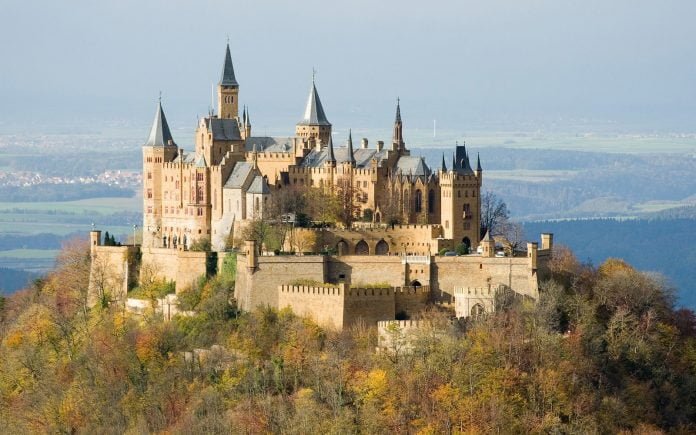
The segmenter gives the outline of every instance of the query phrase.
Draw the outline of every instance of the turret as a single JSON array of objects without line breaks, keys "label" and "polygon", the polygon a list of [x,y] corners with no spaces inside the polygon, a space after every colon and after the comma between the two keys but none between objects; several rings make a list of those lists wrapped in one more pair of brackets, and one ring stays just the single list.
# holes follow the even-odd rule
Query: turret
[{"label": "turret", "polygon": [[93,230],[91,231],[90,232],[90,252],[93,259],[96,254],[97,246],[101,246],[101,231],[99,230]]},{"label": "turret", "polygon": [[333,141],[331,136],[329,136],[329,142],[327,146],[327,158],[325,162],[325,164],[329,167],[335,167],[336,165],[336,161],[334,151]]},{"label": "turret", "polygon": [[238,103],[239,85],[236,80],[230,52],[229,42],[226,47],[225,56],[221,77],[218,86],[218,117],[224,119],[232,119],[238,117]]},{"label": "turret", "polygon": [[484,237],[480,243],[482,247],[482,257],[486,257],[490,258],[495,256],[495,241],[490,235],[490,231],[487,231]]},{"label": "turret", "polygon": [[352,132],[349,128],[348,147],[348,162],[346,163],[350,163],[353,166],[355,166],[356,162],[354,155],[352,139]]},{"label": "turret", "polygon": [[309,95],[302,120],[296,124],[296,135],[307,141],[312,138],[320,140],[322,144],[327,144],[331,133],[331,125],[326,116],[315,85],[315,80],[313,74],[312,83]]},{"label": "turret", "polygon": [[403,138],[403,127],[400,110],[400,100],[397,98],[396,114],[393,128],[392,149],[400,151],[405,149],[405,146]]}]

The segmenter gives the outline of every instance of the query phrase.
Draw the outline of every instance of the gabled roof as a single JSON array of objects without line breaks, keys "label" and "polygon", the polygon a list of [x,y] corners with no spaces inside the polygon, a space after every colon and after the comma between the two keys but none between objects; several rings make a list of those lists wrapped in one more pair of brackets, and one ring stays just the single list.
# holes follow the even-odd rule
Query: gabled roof
[{"label": "gabled roof", "polygon": [[229,46],[227,43],[224,63],[219,85],[226,86],[239,86],[236,80],[233,67]]},{"label": "gabled roof", "polygon": [[329,126],[331,125],[326,116],[317,91],[315,84],[313,79],[303,118],[297,125],[320,125]]},{"label": "gabled roof", "polygon": [[233,119],[228,119],[212,118],[210,117],[205,119],[207,128],[212,131],[213,139],[216,140],[241,140],[241,136],[237,120]]},{"label": "gabled roof", "polygon": [[430,170],[422,157],[412,156],[401,156],[396,163],[395,172],[401,172],[406,175],[422,176],[426,176],[430,174]]},{"label": "gabled roof", "polygon": [[263,176],[257,175],[252,182],[246,193],[259,194],[270,194],[270,189],[266,181]]},{"label": "gabled roof", "polygon": [[163,146],[170,145],[174,145],[174,143],[166,118],[162,108],[161,102],[159,100],[155,116],[148,139],[144,146]]},{"label": "gabled roof", "polygon": [[[385,159],[386,161],[388,150],[377,151],[376,149],[366,149],[360,148],[353,151],[353,156],[356,168],[366,168],[370,167],[373,158],[377,160],[379,167]],[[319,167],[323,166],[329,157],[329,151],[327,146],[318,151],[314,149],[300,162],[299,166],[304,167]],[[341,147],[334,147],[334,156],[336,163],[350,162],[350,152],[347,146]]]},{"label": "gabled roof", "polygon": [[255,146],[258,152],[289,152],[293,150],[294,138],[290,137],[277,137],[257,136],[253,136],[246,139],[245,146],[245,151],[253,151]]},{"label": "gabled roof", "polygon": [[199,155],[195,163],[196,167],[203,168],[207,167],[207,164],[204,156],[203,155]]},{"label": "gabled roof", "polygon": [[223,188],[242,188],[249,175],[253,169],[253,164],[250,162],[238,162],[234,167]]}]

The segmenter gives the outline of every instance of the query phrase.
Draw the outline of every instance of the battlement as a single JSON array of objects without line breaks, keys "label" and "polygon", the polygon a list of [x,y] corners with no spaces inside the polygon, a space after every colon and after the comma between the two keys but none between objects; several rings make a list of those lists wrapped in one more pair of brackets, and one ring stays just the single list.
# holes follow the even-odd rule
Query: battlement
[{"label": "battlement", "polygon": [[404,329],[417,328],[432,324],[428,321],[418,320],[386,320],[384,321],[378,321],[377,324],[378,329],[380,332],[388,330],[392,328]]},{"label": "battlement", "polygon": [[337,296],[341,296],[344,291],[344,287],[342,286],[331,287],[323,286],[312,286],[284,285],[280,285],[278,290],[282,293],[294,293],[312,295],[320,295]]},{"label": "battlement", "polygon": [[497,290],[497,288],[493,289],[489,287],[454,287],[454,294],[455,298],[458,296],[465,296],[463,295],[472,296],[493,296]]}]

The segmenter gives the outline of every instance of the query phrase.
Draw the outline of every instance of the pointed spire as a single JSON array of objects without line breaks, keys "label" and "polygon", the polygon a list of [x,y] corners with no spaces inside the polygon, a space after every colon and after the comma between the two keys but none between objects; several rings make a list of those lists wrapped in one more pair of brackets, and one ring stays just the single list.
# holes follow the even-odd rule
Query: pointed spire
[{"label": "pointed spire", "polygon": [[330,134],[327,149],[327,157],[326,162],[335,164],[336,162],[336,158],[335,160],[333,141],[331,136]]},{"label": "pointed spire", "polygon": [[352,131],[353,130],[349,129],[348,146],[349,158],[349,162],[354,165],[356,162],[354,155],[353,148],[352,135]]},{"label": "pointed spire", "polygon": [[250,120],[250,116],[248,108],[247,109],[245,105],[245,127],[250,127],[251,125]]},{"label": "pointed spire", "polygon": [[313,70],[312,83],[303,118],[299,123],[302,125],[331,125],[326,116],[317,91],[314,79],[314,72]]},{"label": "pointed spire", "polygon": [[457,165],[455,154],[456,153],[452,153],[452,171],[454,171],[456,172],[458,166]]},{"label": "pointed spire", "polygon": [[244,105],[243,108],[242,121],[242,125],[246,126],[247,120],[246,105]]},{"label": "pointed spire", "polygon": [[444,152],[442,153],[442,157],[441,168],[442,172],[447,172],[446,162],[445,161]]},{"label": "pointed spire", "polygon": [[482,172],[482,169],[480,161],[480,155],[477,151],[477,166],[476,171],[478,172]]},{"label": "pointed spire", "polygon": [[161,99],[161,92],[159,99],[155,116],[148,139],[144,146],[164,146],[169,145],[171,140],[171,145],[175,145],[164,113],[162,108]]},{"label": "pointed spire", "polygon": [[487,230],[483,239],[481,240],[484,241],[491,241],[492,239],[490,235],[490,232],[491,231]]},{"label": "pointed spire", "polygon": [[225,58],[221,78],[218,85],[225,86],[239,86],[236,80],[235,76],[228,41],[226,48]]},{"label": "pointed spire", "polygon": [[400,107],[400,98],[397,97],[397,103],[396,112],[395,123],[400,123],[402,122],[401,118]]}]

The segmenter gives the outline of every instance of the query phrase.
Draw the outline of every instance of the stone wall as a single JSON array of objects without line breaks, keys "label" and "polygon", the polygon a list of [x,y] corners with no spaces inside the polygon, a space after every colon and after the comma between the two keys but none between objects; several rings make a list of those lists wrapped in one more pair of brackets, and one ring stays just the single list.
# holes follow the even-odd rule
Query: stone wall
[{"label": "stone wall", "polygon": [[395,314],[404,314],[410,318],[412,318],[425,309],[430,300],[430,287],[426,285],[417,287],[409,286],[399,287],[395,288]]},{"label": "stone wall", "polygon": [[248,254],[244,254],[238,254],[237,263],[237,281],[235,287],[235,296],[241,309],[250,311],[259,306],[265,306],[278,307],[278,286],[284,284],[290,284],[298,280],[309,280],[321,283],[325,282],[325,256],[259,256],[256,260],[256,267],[248,267]]},{"label": "stone wall", "polygon": [[344,310],[344,327],[349,327],[359,323],[363,323],[369,327],[373,327],[378,321],[385,320],[390,320],[395,318],[394,288],[351,288],[345,291]]},{"label": "stone wall", "polygon": [[278,288],[278,308],[281,309],[288,307],[292,309],[295,314],[312,318],[320,325],[327,328],[341,330],[344,324],[344,306],[345,286],[329,287],[280,285]]},{"label": "stone wall", "polygon": [[108,246],[96,245],[91,248],[91,257],[89,290],[89,298],[90,304],[96,303],[102,294],[107,293],[112,300],[125,300],[128,289],[137,285],[138,257],[139,248],[135,246]]},{"label": "stone wall", "polygon": [[176,284],[176,291],[179,292],[189,287],[194,283],[202,276],[206,276],[208,257],[217,253],[211,253],[164,248],[143,248],[142,261],[140,272],[140,280],[149,279],[150,275],[169,281],[174,281]]}]

